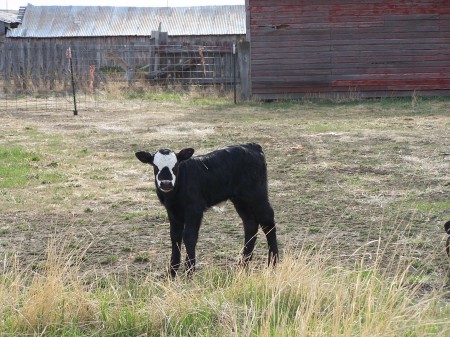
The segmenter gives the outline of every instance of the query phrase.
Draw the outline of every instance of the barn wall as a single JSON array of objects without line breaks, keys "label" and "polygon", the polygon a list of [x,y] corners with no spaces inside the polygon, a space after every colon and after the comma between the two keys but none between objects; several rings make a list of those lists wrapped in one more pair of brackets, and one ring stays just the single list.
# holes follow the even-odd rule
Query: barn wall
[{"label": "barn wall", "polygon": [[250,72],[251,94],[255,97],[267,99],[287,97],[303,97],[309,95],[355,95],[371,97],[392,95],[396,96],[409,95],[415,91],[424,94],[448,95],[450,87],[450,1],[436,0],[414,0],[392,1],[371,0],[361,1],[347,0],[337,2],[328,0],[307,1],[297,0],[247,0],[247,38],[251,43],[251,68]]}]

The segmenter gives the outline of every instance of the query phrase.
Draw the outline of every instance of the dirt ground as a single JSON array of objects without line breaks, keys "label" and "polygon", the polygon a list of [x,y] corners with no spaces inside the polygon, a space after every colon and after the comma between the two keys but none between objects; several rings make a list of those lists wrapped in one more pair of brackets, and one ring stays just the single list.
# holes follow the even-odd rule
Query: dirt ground
[{"label": "dirt ground", "polygon": [[[73,251],[82,257],[83,268],[96,273],[117,273],[163,275],[169,259],[170,249],[169,226],[165,211],[156,198],[151,168],[140,163],[133,154],[138,150],[154,151],[166,147],[178,150],[184,147],[194,147],[199,155],[230,144],[256,142],[264,147],[268,164],[270,197],[275,211],[280,245],[285,255],[290,250],[315,247],[335,259],[374,259],[377,254],[409,251],[409,263],[437,280],[448,268],[448,261],[444,254],[443,222],[450,219],[450,100],[377,100],[341,103],[282,102],[264,103],[256,102],[234,105],[222,100],[186,97],[179,100],[149,100],[105,101],[79,108],[79,116],[47,103],[27,104],[27,109],[16,101],[16,108],[0,113],[0,150],[6,152],[13,148],[23,149],[26,154],[25,182],[0,187],[0,254],[2,258],[16,256],[20,267],[40,268],[44,263],[49,239],[56,240],[63,251]],[[244,240],[241,222],[229,202],[208,211],[204,217],[197,250],[199,267],[215,264],[229,269],[236,265]],[[265,265],[266,243],[260,231],[254,263]],[[10,160],[0,158],[0,165],[11,166]]]}]

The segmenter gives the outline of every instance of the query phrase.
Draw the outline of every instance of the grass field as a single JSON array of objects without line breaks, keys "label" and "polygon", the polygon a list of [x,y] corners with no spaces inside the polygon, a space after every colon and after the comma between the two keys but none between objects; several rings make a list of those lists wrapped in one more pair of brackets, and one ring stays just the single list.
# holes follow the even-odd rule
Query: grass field
[{"label": "grass field", "polygon": [[[33,102],[36,111],[23,111],[18,100],[16,111],[0,112],[0,253],[3,263],[0,277],[0,335],[103,336],[215,335],[238,336],[444,336],[450,335],[449,262],[444,250],[444,222],[450,219],[450,100],[425,98],[368,100],[347,102],[311,101],[250,102],[234,105],[225,98],[212,98],[199,95],[139,95],[132,98],[99,102],[95,108],[79,108],[79,115],[47,107],[40,110],[38,101]],[[276,216],[282,261],[276,270],[265,270],[266,244],[260,232],[251,271],[242,272],[236,266],[243,243],[242,225],[231,204],[227,203],[206,212],[197,247],[199,270],[193,280],[167,281],[166,270],[170,252],[169,227],[165,211],[156,199],[151,170],[133,157],[136,150],[194,147],[199,155],[233,143],[258,142],[265,150],[268,164],[270,197]]]}]

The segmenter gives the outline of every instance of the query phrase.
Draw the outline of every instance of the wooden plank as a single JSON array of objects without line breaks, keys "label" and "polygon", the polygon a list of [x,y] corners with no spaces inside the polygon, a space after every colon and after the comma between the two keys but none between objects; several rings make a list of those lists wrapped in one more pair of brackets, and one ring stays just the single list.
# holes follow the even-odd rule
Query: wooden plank
[{"label": "wooden plank", "polygon": [[332,80],[331,75],[325,75],[315,76],[314,77],[308,76],[286,76],[288,75],[282,76],[273,77],[267,76],[258,76],[256,77],[252,75],[252,81],[255,83],[260,83],[268,84],[272,83],[272,85],[279,86],[319,86],[330,85]]},{"label": "wooden plank", "polygon": [[399,73],[418,73],[429,72],[450,73],[450,61],[444,61],[439,63],[431,62],[428,63],[424,62],[420,63],[420,69],[417,69],[419,64],[418,62],[403,62],[399,61],[397,62],[365,63],[348,63],[334,64],[314,63],[297,65],[287,64],[276,64],[270,63],[254,65],[252,67],[252,72],[259,73],[283,73],[281,72],[308,74],[313,75],[316,73],[327,71],[332,71],[335,75],[352,73],[371,74],[377,74],[384,73],[388,74]]},{"label": "wooden plank", "polygon": [[349,4],[332,4],[331,9],[332,15],[337,19],[352,15],[366,15],[383,16],[396,14],[397,15],[438,14],[449,14],[450,8],[448,4],[443,4],[442,1],[421,1],[389,1],[377,3],[373,3],[368,1],[362,1]]},{"label": "wooden plank", "polygon": [[297,10],[287,11],[285,13],[277,10],[276,15],[274,15],[274,11],[269,11],[255,15],[251,14],[250,19],[250,25],[255,26],[267,25],[274,24],[297,24],[320,23],[330,22],[329,16],[330,14],[327,8],[326,10],[314,12],[307,12],[307,14],[303,14],[302,11]]},{"label": "wooden plank", "polygon": [[297,83],[277,83],[259,82],[256,83],[252,90],[252,95],[260,93],[270,94],[281,93],[301,93],[324,92],[346,92],[361,93],[373,91],[388,91],[395,96],[395,93],[399,91],[407,91],[411,92],[418,91],[423,92],[431,90],[438,90],[447,91],[447,96],[449,90],[450,80],[447,80],[443,85],[439,85],[434,82],[426,84],[422,83],[415,83],[407,84],[399,89],[398,83],[392,82],[390,84],[382,83],[369,85],[350,83],[335,83],[330,87],[329,83],[319,83],[315,84],[303,83],[300,85]]},{"label": "wooden plank", "polygon": [[329,39],[317,41],[307,40],[301,41],[281,38],[277,40],[272,40],[266,41],[262,40],[253,40],[252,47],[257,53],[260,48],[271,50],[284,50],[289,52],[293,52],[313,50],[319,52],[323,51],[336,50],[384,50],[394,47],[400,47],[405,50],[430,49],[434,50],[437,48],[450,50],[450,35],[449,37],[433,38],[420,38],[415,39],[409,38],[366,39],[349,39],[343,40],[337,39],[330,41]]},{"label": "wooden plank", "polygon": [[331,53],[322,53],[318,59],[310,59],[315,56],[315,52],[310,53],[305,53],[301,55],[297,53],[285,53],[281,54],[273,53],[269,53],[266,55],[257,54],[259,55],[252,55],[252,65],[253,65],[260,70],[263,71],[263,66],[272,66],[276,67],[279,65],[285,68],[297,69],[304,68],[310,68],[316,65],[323,68],[325,64],[331,65]]},{"label": "wooden plank", "polygon": [[338,38],[335,39],[331,42],[332,46],[336,46],[353,45],[357,44],[361,49],[370,48],[373,46],[388,46],[392,45],[410,47],[414,47],[419,44],[425,47],[421,49],[429,49],[429,47],[437,46],[441,46],[446,47],[450,49],[448,45],[450,42],[450,35],[439,37],[430,37],[428,36],[424,37],[420,36],[412,37],[401,36],[394,37],[388,36],[384,38],[372,39],[368,38],[358,39],[355,33],[354,38],[349,37],[348,39]]},{"label": "wooden plank", "polygon": [[31,43],[31,48],[33,52],[33,57],[31,60],[32,66],[32,83],[35,89],[39,87],[41,78],[40,73],[40,66],[42,58],[42,54],[41,52],[42,46],[38,44],[37,40],[32,40]]},{"label": "wooden plank", "polygon": [[30,45],[29,42],[25,41],[22,45],[22,65],[23,69],[22,73],[23,79],[22,78],[23,84],[23,89],[28,90],[30,89],[29,78],[30,78],[29,73],[31,65]]},{"label": "wooden plank", "polygon": [[56,60],[57,58],[56,64],[57,80],[59,84],[65,83],[64,82],[64,75],[63,77],[65,66],[65,51],[64,47],[60,42],[56,42]]},{"label": "wooden plank", "polygon": [[49,83],[49,41],[47,40],[39,43],[42,45],[41,53],[42,51],[42,63],[40,64],[42,72],[41,74],[44,86],[47,90]]},{"label": "wooden plank", "polygon": [[11,46],[12,47],[10,51],[12,60],[12,74],[14,82],[16,89],[21,89],[20,73],[20,69],[19,50],[20,46],[16,43]]},{"label": "wooden plank", "polygon": [[[298,27],[296,25],[292,25],[281,29],[261,29],[257,27],[252,30],[252,35],[255,41],[260,40],[272,41],[276,41],[282,38],[287,40],[304,41],[317,41],[326,38],[330,38],[332,32],[328,26],[323,28],[313,28],[309,29]],[[299,29],[301,29],[301,34],[299,34]],[[379,32],[377,29],[375,32]]]},{"label": "wooden plank", "polygon": [[[280,46],[272,48],[264,48],[264,46],[256,47],[252,47],[251,51],[252,55],[263,54],[263,53],[267,55],[270,54],[278,55],[279,57],[284,54],[292,54],[315,53],[317,54],[322,53],[331,53],[330,46],[325,45],[319,46],[292,46],[286,45],[288,46]],[[341,48],[345,50],[350,50],[350,47],[345,47],[345,46]],[[334,47],[337,48],[339,47]]]},{"label": "wooden plank", "polygon": [[360,27],[356,32],[354,27],[332,27],[328,26],[320,29],[304,29],[298,28],[292,25],[283,29],[268,31],[270,30],[255,29],[252,33],[255,40],[259,39],[261,41],[265,40],[269,42],[281,39],[297,41],[320,41],[321,39],[344,40],[349,40],[379,39],[413,39],[417,37],[422,38],[448,38],[450,30],[450,22],[443,27],[433,27],[433,29],[425,30],[423,26],[408,27],[388,28],[384,27],[381,29],[378,27]]},{"label": "wooden plank", "polygon": [[[395,44],[390,46],[385,44],[374,44],[367,46],[356,44],[346,44],[344,45],[332,45],[331,50],[336,52],[343,51],[363,52],[372,51],[385,51],[389,53],[390,49],[395,48]],[[420,45],[416,44],[401,45],[401,49],[405,54],[414,53],[415,51],[426,50],[440,50],[444,52],[449,49],[449,45],[439,43],[439,44],[425,43]],[[399,48],[399,45],[396,46]]]},{"label": "wooden plank", "polygon": [[272,69],[269,71],[265,71],[263,72],[259,70],[255,70],[251,69],[251,76],[254,80],[263,78],[268,79],[279,79],[284,78],[294,80],[298,77],[306,77],[314,79],[326,76],[331,76],[334,70],[325,68],[321,69],[310,69],[308,70],[304,69],[292,70],[294,69],[281,70],[277,71],[276,69]]},{"label": "wooden plank", "polygon": [[385,48],[387,49],[371,50],[361,50],[357,51],[353,50],[334,50],[329,53],[333,58],[337,62],[341,60],[345,62],[353,61],[357,61],[369,59],[374,60],[420,60],[421,58],[442,56],[444,59],[450,54],[450,50],[426,49],[418,49],[402,50],[402,48]]},{"label": "wooden plank", "polygon": [[269,4],[265,4],[260,1],[250,1],[250,5],[246,8],[252,16],[261,17],[269,13],[271,14],[276,13],[281,16],[280,17],[298,14],[307,17],[312,15],[317,17],[319,13],[328,13],[329,9],[329,1],[323,0],[321,1],[313,1],[313,5],[311,1],[298,1],[293,3],[289,3],[286,1],[280,1],[273,3]]},{"label": "wooden plank", "polygon": [[448,63],[440,67],[433,65],[421,66],[419,71],[416,66],[399,66],[393,65],[389,66],[383,65],[378,65],[377,67],[365,66],[360,66],[360,67],[353,65],[346,67],[334,67],[332,71],[334,76],[342,76],[354,74],[367,77],[370,76],[375,76],[381,74],[387,75],[404,74],[418,74],[418,76],[425,73],[430,74],[446,74],[450,73],[450,68]]},{"label": "wooden plank", "polygon": [[401,85],[402,88],[407,86],[420,87],[426,87],[424,86],[443,88],[445,85],[445,88],[450,88],[450,76],[444,77],[435,77],[429,78],[423,75],[422,78],[418,77],[414,78],[394,78],[390,79],[388,78],[370,79],[358,80],[360,79],[342,80],[333,80],[332,85],[335,86],[350,86],[354,87],[375,86],[391,86],[393,87]]},{"label": "wooden plank", "polygon": [[[262,54],[255,55],[252,59],[252,67],[265,66],[265,67],[270,66],[274,64],[279,65],[287,65],[292,68],[304,67],[308,67],[312,65],[317,65],[328,66],[332,61],[331,53],[324,53],[318,54],[313,52],[311,53],[302,53],[301,55],[294,53],[285,53],[281,56],[274,53],[266,55],[260,55]],[[268,70],[265,68],[260,68],[261,71]]]},{"label": "wooden plank", "polygon": [[12,59],[11,54],[12,43],[8,42],[3,43],[2,64],[2,74],[3,78],[4,90],[6,92],[10,92],[10,76],[12,67],[11,60]]},{"label": "wooden plank", "polygon": [[125,74],[128,84],[129,87],[133,86],[135,77],[135,46],[133,42],[132,42],[128,44],[126,52],[126,60],[128,67]]},{"label": "wooden plank", "polygon": [[432,81],[436,79],[450,78],[450,72],[424,72],[419,73],[415,72],[395,73],[376,73],[360,74],[362,73],[354,74],[333,74],[333,80],[340,81],[358,81],[362,82],[364,81],[368,82],[377,81],[389,81],[393,80],[398,81],[415,81],[421,82],[426,81]]},{"label": "wooden plank", "polygon": [[[291,99],[308,98],[332,99],[339,98],[339,99],[346,98],[350,99],[355,98],[369,98],[392,97],[409,97],[417,93],[417,91],[397,91],[391,91],[383,90],[377,91],[355,92],[347,90],[340,91],[336,91],[331,91],[305,92],[283,93],[257,93],[253,95],[253,98],[263,100]],[[426,91],[422,91],[418,92],[422,96],[448,96],[448,90],[430,90]]]},{"label": "wooden plank", "polygon": [[251,94],[250,75],[250,42],[241,40],[238,44],[238,61],[239,69],[240,77],[239,75],[241,86],[241,99],[246,99],[250,98]]},{"label": "wooden plank", "polygon": [[56,56],[55,43],[51,42],[49,42],[47,46],[48,50],[47,57],[47,65],[48,73],[49,89],[54,91],[55,87],[55,73],[56,65],[55,67]]},{"label": "wooden plank", "polygon": [[8,79],[6,75],[8,66],[7,63],[7,55],[6,57],[7,49],[7,44],[3,39],[0,43],[0,69],[2,77],[3,87],[3,92],[6,93],[8,92],[8,84],[7,86]]}]

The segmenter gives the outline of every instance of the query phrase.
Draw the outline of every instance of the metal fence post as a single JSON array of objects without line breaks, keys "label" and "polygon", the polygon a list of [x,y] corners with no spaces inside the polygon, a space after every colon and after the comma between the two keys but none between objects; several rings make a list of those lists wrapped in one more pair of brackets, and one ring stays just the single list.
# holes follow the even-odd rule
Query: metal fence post
[{"label": "metal fence post", "polygon": [[76,103],[76,97],[75,84],[73,71],[72,56],[71,51],[71,47],[69,47],[66,51],[66,56],[69,60],[71,76],[72,88],[73,96],[74,108],[74,112],[73,110],[74,115],[78,115],[78,113]]}]

